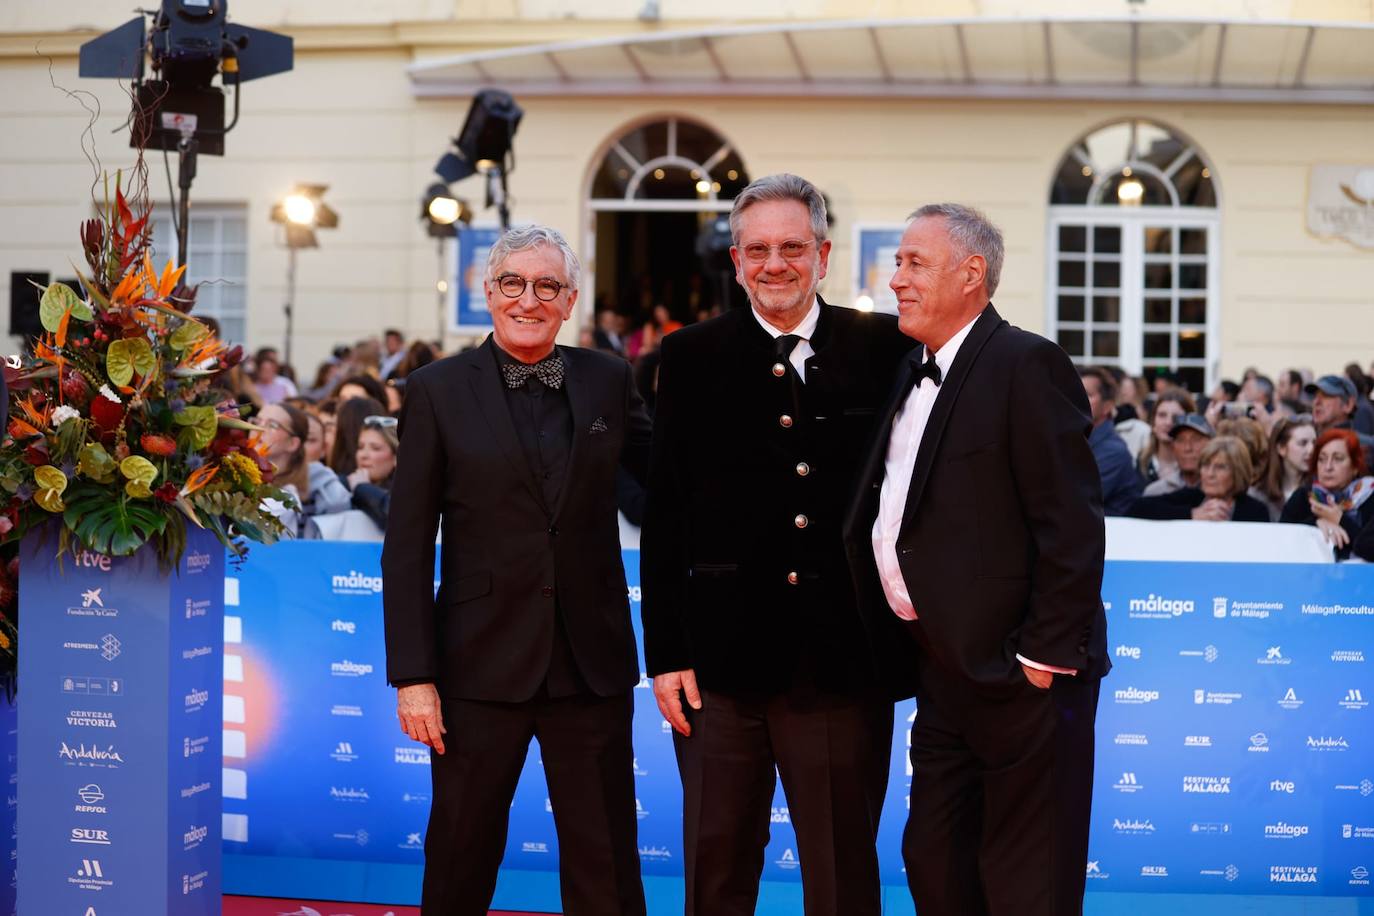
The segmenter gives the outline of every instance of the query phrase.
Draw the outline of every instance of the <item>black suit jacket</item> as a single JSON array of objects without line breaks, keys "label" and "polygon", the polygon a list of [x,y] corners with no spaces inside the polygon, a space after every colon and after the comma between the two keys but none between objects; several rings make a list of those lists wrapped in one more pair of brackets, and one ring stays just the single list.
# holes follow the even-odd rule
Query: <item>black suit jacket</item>
[{"label": "black suit jacket", "polygon": [[663,339],[650,480],[641,547],[646,670],[651,674],[693,668],[703,687],[725,693],[781,691],[790,687],[799,666],[806,665],[808,680],[838,691],[868,683],[873,673],[840,539],[840,524],[867,441],[901,358],[912,347],[891,318],[822,304],[803,386],[794,402],[790,377],[775,377],[776,343],[746,308],[674,332]]},{"label": "black suit jacket", "polygon": [[[383,558],[388,681],[435,680],[441,696],[492,701],[520,702],[536,694],[548,671],[555,631],[555,601],[562,614],[569,643],[581,674],[593,692],[606,697],[632,688],[639,678],[615,509],[615,472],[621,462],[642,479],[647,463],[651,426],[624,359],[584,349],[560,347],[574,428],[567,477],[556,506],[548,508],[520,447],[490,339],[481,348],[433,363],[409,376]],[[433,591],[435,533],[442,526],[440,589]]]},{"label": "black suit jacket", "polygon": [[[1007,324],[990,304],[972,326],[941,386],[919,448],[898,540],[898,558],[916,613],[944,667],[979,685],[997,688],[1021,677],[1015,655],[1098,678],[1111,668],[1106,649],[1106,622],[1100,596],[1105,544],[1100,476],[1088,443],[1091,425],[1085,390],[1069,358],[1052,342]],[[878,639],[887,640],[893,618],[876,572],[871,539],[893,419],[908,393],[912,363],[907,363],[884,410],[879,434],[868,455],[857,495],[845,523],[845,539],[865,615]]]}]

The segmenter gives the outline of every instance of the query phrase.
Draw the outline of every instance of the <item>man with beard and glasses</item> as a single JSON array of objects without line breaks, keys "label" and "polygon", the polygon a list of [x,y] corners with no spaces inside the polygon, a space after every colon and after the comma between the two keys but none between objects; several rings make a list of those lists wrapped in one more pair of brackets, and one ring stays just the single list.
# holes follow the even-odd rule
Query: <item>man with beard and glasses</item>
[{"label": "man with beard and glasses", "polygon": [[[736,276],[752,305],[676,332],[663,340],[649,489],[642,543],[643,616],[646,662],[661,712],[672,726],[684,797],[686,912],[690,916],[752,916],[769,828],[776,773],[780,773],[797,838],[807,916],[878,916],[881,898],[875,840],[889,770],[895,688],[879,683],[859,618],[839,528],[860,459],[900,360],[912,346],[890,317],[829,306],[816,293],[830,254],[824,198],[810,182],[785,173],[756,180],[735,198],[730,220]],[[903,636],[894,618],[893,643]]]}]

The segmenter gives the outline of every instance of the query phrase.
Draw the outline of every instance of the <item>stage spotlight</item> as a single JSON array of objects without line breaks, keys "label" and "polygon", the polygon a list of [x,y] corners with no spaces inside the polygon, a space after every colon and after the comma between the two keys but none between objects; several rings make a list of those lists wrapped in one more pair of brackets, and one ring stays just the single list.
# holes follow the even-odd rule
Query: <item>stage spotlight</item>
[{"label": "stage spotlight", "polygon": [[300,194],[290,194],[283,200],[283,207],[285,218],[291,223],[301,226],[313,226],[316,214],[316,208],[314,203],[310,198]]},{"label": "stage spotlight", "polygon": [[436,238],[447,238],[456,236],[458,232],[458,223],[467,224],[471,222],[472,213],[466,201],[454,196],[445,184],[435,183],[428,188],[422,201],[420,219],[425,223],[429,235]]},{"label": "stage spotlight", "polygon": [[447,183],[458,181],[480,172],[487,177],[487,206],[497,206],[503,227],[509,226],[509,211],[507,201],[507,178],[514,169],[513,139],[524,112],[510,94],[497,89],[484,89],[475,96],[459,135],[453,141],[455,152],[445,153],[433,170]]},{"label": "stage spotlight", "polygon": [[283,354],[284,362],[289,366],[291,362],[296,292],[297,253],[299,249],[319,247],[314,229],[335,229],[339,222],[338,214],[321,200],[329,185],[297,184],[293,191],[272,207],[270,215],[271,220],[284,226],[288,251],[287,286],[287,300],[284,305],[285,331]]},{"label": "stage spotlight", "polygon": [[[177,151],[179,159],[178,186],[169,192],[174,202],[179,264],[186,266],[189,193],[196,171],[197,154],[223,155],[225,136],[237,124],[241,101],[241,83],[293,69],[293,38],[227,22],[228,0],[162,0],[159,9],[146,11],[151,27],[150,31],[142,15],[80,46],[79,75],[84,78],[112,78],[132,81],[133,109],[129,142],[133,148]],[[215,77],[234,89],[234,117],[226,126],[224,89],[211,84]],[[154,78],[144,79],[145,59],[151,62]]]}]

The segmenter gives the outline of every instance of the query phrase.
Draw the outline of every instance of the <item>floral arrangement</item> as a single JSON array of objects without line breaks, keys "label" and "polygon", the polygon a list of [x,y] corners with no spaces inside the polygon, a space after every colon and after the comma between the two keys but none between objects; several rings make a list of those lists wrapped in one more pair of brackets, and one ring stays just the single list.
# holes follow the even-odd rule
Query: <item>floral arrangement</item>
[{"label": "floral arrangement", "polygon": [[243,358],[242,346],[228,347],[192,316],[196,291],[179,283],[185,267],[155,270],[151,258],[147,200],[137,200],[137,216],[116,179],[113,200],[106,199],[100,217],[83,223],[81,241],[89,273],[79,270],[80,292],[58,282],[43,288],[39,309],[44,334],[33,342],[31,354],[7,359],[4,370],[9,396],[6,434],[0,450],[0,590],[0,679],[14,675],[17,645],[17,556],[19,540],[32,530],[55,522],[58,556],[81,549],[122,557],[151,543],[165,569],[177,564],[185,548],[188,524],[208,529],[236,556],[246,553],[244,539],[270,544],[284,533],[280,522],[262,509],[265,498],[292,504],[289,494],[271,484],[273,468],[231,394],[216,383]]}]

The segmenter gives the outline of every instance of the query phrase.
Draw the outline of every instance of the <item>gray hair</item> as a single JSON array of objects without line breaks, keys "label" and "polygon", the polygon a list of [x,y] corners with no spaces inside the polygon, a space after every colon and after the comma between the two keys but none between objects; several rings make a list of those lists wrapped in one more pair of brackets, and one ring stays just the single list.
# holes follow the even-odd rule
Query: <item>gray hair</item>
[{"label": "gray hair", "polygon": [[907,220],[914,221],[929,218],[943,218],[947,233],[959,261],[976,254],[982,257],[986,263],[985,286],[989,299],[993,296],[998,286],[1005,253],[1003,237],[999,229],[980,211],[974,208],[954,203],[928,204],[911,213]]},{"label": "gray hair", "polygon": [[819,243],[826,240],[828,227],[826,205],[821,192],[810,182],[789,172],[757,178],[735,197],[729,219],[732,243],[738,245],[740,217],[744,210],[756,203],[767,201],[796,201],[806,206],[809,213],[813,234]]},{"label": "gray hair", "polygon": [[546,246],[556,249],[563,257],[567,284],[574,290],[578,288],[580,273],[580,262],[575,252],[562,234],[557,230],[547,226],[531,225],[507,230],[491,247],[486,264],[486,278],[489,282],[495,279],[497,271],[511,254],[541,246]]}]

